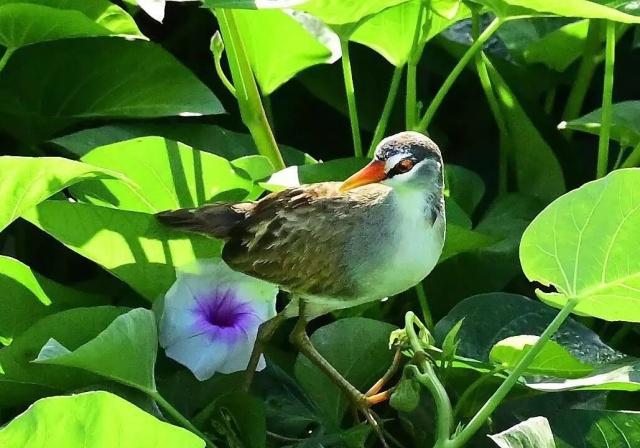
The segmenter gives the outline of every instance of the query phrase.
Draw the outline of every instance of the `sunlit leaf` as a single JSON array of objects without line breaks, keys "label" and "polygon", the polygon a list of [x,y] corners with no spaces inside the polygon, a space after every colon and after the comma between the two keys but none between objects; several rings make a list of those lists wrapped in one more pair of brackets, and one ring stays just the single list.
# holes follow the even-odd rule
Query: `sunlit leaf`
[{"label": "sunlit leaf", "polygon": [[555,70],[562,72],[568,68],[572,63],[580,57],[585,44],[589,26],[589,20],[583,20],[568,24],[546,35],[540,39],[534,42],[523,51],[523,56],[526,62],[531,63],[542,63]]},{"label": "sunlit leaf", "polygon": [[608,320],[640,321],[640,259],[635,252],[640,243],[640,169],[626,169],[612,172],[604,178],[587,184],[560,197],[541,212],[525,231],[520,248],[520,258],[524,273],[530,280],[555,288],[557,292],[536,291],[543,302],[561,308],[568,298],[576,298],[579,302],[575,309],[577,313],[589,315]]},{"label": "sunlit leaf", "polygon": [[296,8],[308,12],[321,19],[326,23],[331,24],[342,24],[355,23],[366,17],[379,12],[386,8],[408,1],[409,0],[371,0],[367,1],[353,0],[308,0]]},{"label": "sunlit leaf", "polygon": [[601,4],[585,0],[565,0],[561,1],[549,0],[476,0],[480,3],[487,6],[498,15],[502,17],[527,16],[546,15],[551,14],[564,17],[591,18],[592,19],[607,19],[613,21],[627,23],[640,23],[640,18]]},{"label": "sunlit leaf", "polygon": [[107,170],[71,160],[60,158],[41,157],[39,158],[3,156],[0,159],[0,196],[2,200],[0,207],[0,232],[24,212],[45,199],[77,182],[90,179],[105,178],[113,178],[119,174]]},{"label": "sunlit leaf", "polygon": [[0,430],[0,446],[7,448],[22,448],[27,446],[31,448],[72,447],[112,448],[118,446],[134,446],[140,448],[204,448],[205,444],[202,439],[182,428],[165,423],[150,415],[118,396],[107,392],[97,391],[75,395],[45,398],[37,402],[26,411]]},{"label": "sunlit leaf", "polygon": [[[585,376],[593,371],[593,367],[577,359],[568,351],[555,341],[547,341],[541,350],[527,367],[525,373],[536,375],[549,375],[566,378],[571,378]],[[489,359],[507,369],[513,369],[518,362],[531,348],[538,341],[538,336],[518,335],[501,340],[493,346],[489,354]]]},{"label": "sunlit leaf", "polygon": [[[20,48],[13,53],[0,73],[0,126],[6,131],[28,142],[35,142],[79,121],[107,117],[149,117],[203,115],[223,113],[222,106],[210,90],[194,75],[157,44],[140,40],[130,40],[112,37],[78,38],[39,43]],[[136,70],[132,67],[145,67],[145,70]],[[48,68],[44,74],[41,69],[44,65]]]},{"label": "sunlit leaf", "polygon": [[316,18],[308,14],[298,11],[271,9],[237,10],[234,15],[254,73],[262,92],[268,95],[305,68],[322,63],[332,63],[340,57],[340,46],[338,37],[329,28]]},{"label": "sunlit leaf", "polygon": [[[640,143],[640,101],[626,101],[613,104],[610,130],[611,138],[618,141],[625,146],[634,146]],[[566,128],[583,132],[599,135],[601,126],[601,109],[599,108],[579,118],[566,122],[562,122],[558,127],[562,129]]]},{"label": "sunlit leaf", "polygon": [[221,242],[200,236],[172,230],[158,223],[153,215],[85,204],[73,203],[62,201],[48,201],[29,211],[25,218],[73,250],[102,266],[148,299],[153,300],[166,292],[175,279],[175,268],[193,263],[198,258],[208,258],[220,255]]},{"label": "sunlit leaf", "polygon": [[487,436],[492,440],[501,448],[555,448],[554,438],[548,420],[543,417],[533,417],[497,434]]},{"label": "sunlit leaf", "polygon": [[42,348],[34,362],[79,368],[145,391],[156,391],[154,370],[158,344],[156,322],[153,312],[142,308],[137,308],[115,318],[110,325],[93,339],[72,351],[53,338],[48,341]]}]

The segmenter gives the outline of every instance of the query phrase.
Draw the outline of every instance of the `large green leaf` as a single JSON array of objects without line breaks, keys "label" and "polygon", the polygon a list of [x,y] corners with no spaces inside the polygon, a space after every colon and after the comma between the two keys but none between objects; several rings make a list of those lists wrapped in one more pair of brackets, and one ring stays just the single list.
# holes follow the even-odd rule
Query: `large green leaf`
[{"label": "large green leaf", "polygon": [[573,62],[579,58],[583,50],[589,27],[589,20],[583,20],[570,23],[548,34],[532,43],[524,49],[523,54],[524,60],[529,63],[542,63],[553,69],[561,72],[567,69]]},{"label": "large green leaf", "polygon": [[42,347],[50,338],[54,338],[71,349],[75,349],[95,337],[102,331],[119,315],[127,311],[127,309],[108,306],[77,308],[61,312],[42,318],[21,334],[7,347],[0,349],[0,368],[4,373],[0,375],[0,408],[12,407],[24,404],[43,396],[74,390],[101,381],[98,376],[80,370],[61,366],[39,365],[32,362]]},{"label": "large green leaf", "polygon": [[495,442],[500,448],[555,448],[554,438],[548,420],[543,417],[533,417],[497,434],[489,435],[489,438]]},{"label": "large green leaf", "polygon": [[585,0],[565,0],[561,1],[551,0],[476,0],[480,3],[487,6],[501,17],[530,16],[540,15],[545,16],[551,14],[564,17],[571,17],[601,19],[607,19],[613,21],[627,23],[640,23],[640,18],[617,10],[613,8],[593,2]]},{"label": "large green leaf", "polygon": [[117,173],[82,163],[66,159],[45,157],[36,158],[5,156],[0,158],[0,172],[4,174],[0,178],[0,196],[2,200],[0,207],[0,232],[24,212],[45,199],[77,182],[88,179],[105,178],[112,178],[118,176]]},{"label": "large green leaf", "polygon": [[[122,173],[135,182],[135,186],[116,181],[98,181],[88,182],[82,187],[71,189],[74,195],[95,204],[102,205],[115,206],[121,209],[151,213],[172,209],[194,207],[216,199],[244,199],[254,187],[252,179],[245,170],[238,170],[224,158],[205,152],[201,152],[181,143],[159,137],[143,137],[96,148],[83,156],[81,160],[92,165]],[[260,172],[261,178],[267,177],[271,172]]]},{"label": "large green leaf", "polygon": [[[93,0],[89,1],[83,0],[0,0],[0,6],[11,4],[24,4],[37,5],[64,10],[78,11],[82,13],[91,20],[114,33],[132,35],[141,35],[133,18],[126,13],[123,9],[107,0]],[[28,31],[23,28],[23,32]]]},{"label": "large green leaf", "polygon": [[487,58],[483,55],[493,85],[498,99],[507,128],[510,156],[513,162],[518,191],[548,201],[553,200],[565,191],[564,176],[560,165],[552,149],[547,143],[533,124],[509,86]]},{"label": "large green leaf", "polygon": [[205,442],[195,435],[184,429],[161,421],[114,394],[101,391],[96,391],[76,395],[45,398],[37,402],[26,411],[0,430],[0,446],[7,448],[79,448],[83,447],[100,448],[126,447],[147,448],[204,448]]},{"label": "large green leaf", "polygon": [[19,261],[9,257],[0,256],[0,309],[0,343],[7,345],[16,337],[38,320],[47,315],[52,314],[67,308],[92,305],[96,304],[95,297],[60,284],[44,277],[33,271],[27,266]]},{"label": "large green leaf", "polygon": [[80,36],[97,36],[113,34],[110,30],[98,24],[79,11],[59,9],[35,4],[23,4],[19,3],[0,6],[0,44],[12,50],[21,46],[38,42]]},{"label": "large green leaf", "polygon": [[[389,334],[396,328],[388,323],[362,318],[345,318],[318,329],[311,337],[311,341],[323,357],[350,381],[355,387],[366,390],[383,374],[388,367],[393,355],[388,346]],[[317,367],[310,362],[306,357],[299,355],[295,365],[296,378],[324,415],[338,427],[347,407],[348,401],[340,389]]]},{"label": "large green leaf", "polygon": [[[388,8],[370,17],[360,25],[350,37],[350,40],[363,44],[373,49],[395,66],[401,66],[406,63],[411,53],[421,2],[420,0],[411,0]],[[447,19],[436,14],[432,14],[430,26],[424,35],[421,31],[418,42],[422,43],[429,40],[454,23],[469,17],[471,13],[467,6],[461,4],[453,18]],[[426,17],[423,13],[423,25]]]},{"label": "large green leaf", "polygon": [[221,246],[219,241],[200,236],[172,230],[158,223],[153,215],[85,204],[73,203],[62,201],[46,201],[27,213],[25,218],[73,250],[102,266],[148,299],[153,300],[165,293],[175,280],[175,268],[193,263],[198,258],[219,257]]},{"label": "large green leaf", "polygon": [[[610,130],[611,138],[617,140],[624,146],[634,146],[640,143],[640,101],[626,101],[613,104]],[[558,127],[562,129],[566,128],[599,135],[601,126],[601,109],[599,108],[579,118],[566,122],[562,122]]]},{"label": "large green leaf", "polygon": [[[458,334],[458,355],[487,362],[492,347],[503,339],[524,334],[539,335],[557,314],[554,310],[524,296],[504,293],[491,293],[470,297],[457,304],[444,318],[437,323],[434,334],[439,344],[442,342],[449,331],[460,319],[465,318]],[[558,343],[573,356],[584,363],[598,365],[616,359],[621,356],[602,342],[597,334],[574,320],[568,319],[553,337],[554,341]]]},{"label": "large green leaf", "polygon": [[262,92],[268,95],[301,71],[311,66],[323,63],[331,63],[340,57],[340,46],[338,38],[329,28],[313,16],[300,12],[275,9],[262,9],[258,10],[235,10],[236,23],[243,39],[252,68]]},{"label": "large green leaf", "polygon": [[587,184],[560,197],[541,212],[525,231],[520,246],[520,258],[524,273],[530,280],[555,288],[557,292],[535,291],[543,301],[555,307],[562,307],[569,297],[580,300],[574,311],[608,320],[620,320],[640,322],[640,257],[636,256],[640,241],[640,169],[626,169],[612,172],[604,178]]},{"label": "large green leaf", "polygon": [[368,16],[375,14],[384,9],[407,1],[409,0],[371,0],[367,1],[353,0],[309,0],[296,7],[308,12],[321,19],[326,23],[335,25],[344,24],[355,23]]},{"label": "large green leaf", "polygon": [[549,415],[548,419],[553,432],[557,448],[580,448],[584,447],[593,448],[634,448],[640,438],[640,413],[633,412],[602,410],[568,409]]},{"label": "large green leaf", "polygon": [[[104,117],[128,117],[132,118],[218,114],[224,110],[212,92],[189,71],[158,45],[150,42],[110,36],[102,37],[69,39],[38,43],[20,48],[13,53],[0,75],[0,126],[10,133],[28,142],[35,142],[79,121]],[[40,69],[47,66],[45,76]],[[134,67],[146,67],[135,71]]]},{"label": "large green leaf", "polygon": [[119,316],[103,331],[93,339],[72,351],[67,348],[55,339],[50,339],[42,348],[35,362],[79,368],[148,392],[156,391],[154,372],[158,344],[156,322],[153,312],[142,308],[137,308]]},{"label": "large green leaf", "polygon": [[[84,130],[57,138],[51,142],[63,147],[77,156],[83,156],[94,148],[140,137],[149,136],[161,136],[171,140],[182,142],[192,147],[218,155],[230,160],[239,157],[258,154],[258,151],[252,138],[249,134],[242,134],[212,125],[195,123],[175,122],[137,122],[108,125]],[[313,158],[302,152],[286,145],[279,145],[284,159],[287,165],[300,165],[316,162]]]},{"label": "large green leaf", "polygon": [[[547,341],[541,350],[527,367],[525,373],[535,375],[550,375],[565,378],[572,378],[584,376],[594,371],[593,367],[577,359],[567,350],[555,341]],[[538,336],[520,335],[501,340],[492,347],[489,356],[491,361],[500,365],[505,369],[511,370],[524,355],[538,341]]]}]

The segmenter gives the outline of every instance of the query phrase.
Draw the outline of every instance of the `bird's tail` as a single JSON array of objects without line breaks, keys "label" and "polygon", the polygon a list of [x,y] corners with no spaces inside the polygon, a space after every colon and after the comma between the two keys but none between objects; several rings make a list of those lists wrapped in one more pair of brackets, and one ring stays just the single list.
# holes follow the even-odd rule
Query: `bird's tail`
[{"label": "bird's tail", "polygon": [[229,237],[233,229],[240,223],[246,219],[248,211],[252,208],[253,204],[249,203],[238,203],[236,204],[211,204],[196,208],[181,209],[161,212],[155,215],[159,222],[170,227],[186,231],[202,234],[207,236],[221,239],[225,239]]}]

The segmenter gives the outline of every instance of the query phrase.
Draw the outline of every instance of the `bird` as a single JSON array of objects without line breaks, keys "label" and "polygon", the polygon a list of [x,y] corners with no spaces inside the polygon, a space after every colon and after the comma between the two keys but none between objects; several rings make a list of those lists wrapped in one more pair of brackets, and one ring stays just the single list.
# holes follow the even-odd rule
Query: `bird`
[{"label": "bird", "polygon": [[266,343],[283,319],[300,316],[290,338],[301,352],[319,367],[350,396],[356,405],[369,405],[370,401],[337,372],[313,347],[306,333],[306,324],[312,319],[332,311],[386,298],[402,292],[416,285],[433,270],[442,252],[445,238],[445,222],[443,161],[440,149],[430,138],[418,132],[404,131],[383,139],[376,147],[373,159],[366,166],[343,182],[323,182],[299,186],[271,193],[256,201],[233,203],[214,203],[195,208],[162,212],[156,215],[160,222],[171,227],[223,240],[222,258],[232,269],[272,283],[290,294],[291,300],[284,310],[260,327],[248,372],[249,380]]}]

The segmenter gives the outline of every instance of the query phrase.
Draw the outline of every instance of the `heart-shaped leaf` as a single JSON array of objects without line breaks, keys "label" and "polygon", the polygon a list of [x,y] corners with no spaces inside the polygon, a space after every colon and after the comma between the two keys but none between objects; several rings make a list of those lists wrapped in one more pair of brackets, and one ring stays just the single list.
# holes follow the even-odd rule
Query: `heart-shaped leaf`
[{"label": "heart-shaped leaf", "polygon": [[[640,101],[624,101],[612,105],[612,113],[610,130],[612,139],[619,141],[623,146],[635,146],[640,144]],[[567,122],[563,122],[558,126],[562,129],[570,129],[593,134],[599,135],[601,126],[601,109],[597,109],[579,118]]]},{"label": "heart-shaped leaf", "polygon": [[492,440],[501,448],[554,448],[556,447],[550,425],[547,419],[543,417],[533,417],[497,434],[487,436]]},{"label": "heart-shaped leaf", "polygon": [[570,298],[577,299],[576,312],[609,320],[640,322],[640,262],[636,249],[640,244],[640,182],[640,169],[626,169],[612,172],[604,178],[591,182],[558,198],[537,216],[524,233],[520,247],[520,258],[524,273],[530,280],[555,288],[557,292],[536,291],[543,302],[559,308]]}]

